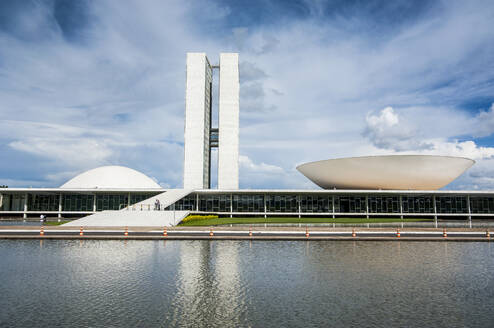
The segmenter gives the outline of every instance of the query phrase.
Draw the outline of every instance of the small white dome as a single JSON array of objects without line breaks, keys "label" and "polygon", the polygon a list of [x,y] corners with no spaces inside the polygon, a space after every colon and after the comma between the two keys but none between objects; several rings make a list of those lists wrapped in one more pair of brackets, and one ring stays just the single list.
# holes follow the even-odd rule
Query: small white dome
[{"label": "small white dome", "polygon": [[120,189],[118,188],[129,189],[137,188],[148,189],[161,188],[156,182],[144,174],[133,169],[121,166],[102,166],[82,173],[76,176],[61,186],[60,188],[71,189],[84,189],[101,188]]}]

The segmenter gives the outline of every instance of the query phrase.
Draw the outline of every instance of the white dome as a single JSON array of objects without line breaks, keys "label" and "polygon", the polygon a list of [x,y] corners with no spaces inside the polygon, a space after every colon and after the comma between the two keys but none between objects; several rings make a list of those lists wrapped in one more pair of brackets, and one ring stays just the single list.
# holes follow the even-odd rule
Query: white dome
[{"label": "white dome", "polygon": [[137,188],[148,189],[161,188],[156,182],[144,174],[133,169],[121,166],[102,166],[82,173],[76,176],[61,186],[60,188],[71,189],[85,189],[102,188],[117,189],[121,188],[126,189],[132,189]]}]

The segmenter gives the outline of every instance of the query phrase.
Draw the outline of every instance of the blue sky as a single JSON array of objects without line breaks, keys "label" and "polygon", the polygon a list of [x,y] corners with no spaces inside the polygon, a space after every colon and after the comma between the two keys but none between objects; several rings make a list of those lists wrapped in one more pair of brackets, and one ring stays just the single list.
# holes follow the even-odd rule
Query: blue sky
[{"label": "blue sky", "polygon": [[240,52],[241,95],[240,182],[242,188],[311,188],[316,187],[295,170],[298,164],[308,161],[349,156],[389,154],[433,154],[463,156],[475,159],[477,164],[447,188],[494,189],[494,1],[271,1],[267,0],[237,1],[188,0],[68,1],[0,1],[0,183],[11,186],[56,187],[78,173],[102,165],[123,165],[142,171],[166,187],[180,187],[182,182],[185,78],[185,54],[189,51],[206,52],[212,63],[217,62],[219,52]]}]

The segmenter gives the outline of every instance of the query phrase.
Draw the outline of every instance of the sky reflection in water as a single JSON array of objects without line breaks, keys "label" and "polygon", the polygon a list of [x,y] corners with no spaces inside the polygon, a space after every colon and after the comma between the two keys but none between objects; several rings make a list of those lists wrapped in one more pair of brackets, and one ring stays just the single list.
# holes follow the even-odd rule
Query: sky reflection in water
[{"label": "sky reflection in water", "polygon": [[77,326],[242,326],[265,327],[288,326],[401,326],[416,327],[431,326],[442,327],[489,326],[494,316],[491,311],[494,304],[493,268],[493,246],[489,243],[431,242],[276,241],[72,241],[2,240],[0,244],[0,326],[32,327]]}]

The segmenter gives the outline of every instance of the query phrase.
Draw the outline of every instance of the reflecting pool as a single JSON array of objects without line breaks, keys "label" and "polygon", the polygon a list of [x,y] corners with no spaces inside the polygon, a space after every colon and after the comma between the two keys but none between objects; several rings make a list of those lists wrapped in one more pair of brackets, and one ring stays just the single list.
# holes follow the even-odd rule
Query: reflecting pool
[{"label": "reflecting pool", "polygon": [[241,327],[308,327],[312,326],[415,327],[433,326],[438,327],[492,326],[494,302],[494,243],[429,242],[317,241],[186,241],[0,240],[0,327],[51,327],[60,326],[83,327],[153,327],[205,327],[218,326]]}]

